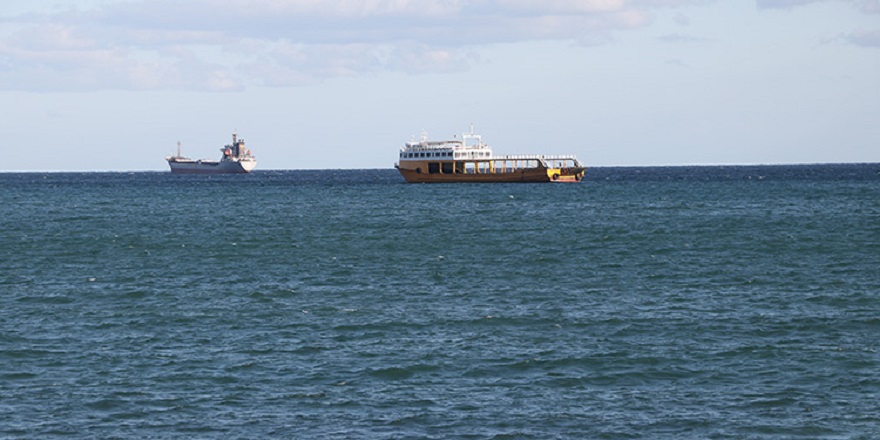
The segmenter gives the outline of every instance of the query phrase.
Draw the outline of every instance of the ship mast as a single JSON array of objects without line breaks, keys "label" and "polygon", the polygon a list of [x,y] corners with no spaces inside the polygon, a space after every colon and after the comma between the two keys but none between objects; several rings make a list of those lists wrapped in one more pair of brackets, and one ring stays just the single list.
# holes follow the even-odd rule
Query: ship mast
[{"label": "ship mast", "polygon": [[177,149],[177,156],[178,158],[181,157],[181,143],[179,140],[177,143],[178,148]]}]

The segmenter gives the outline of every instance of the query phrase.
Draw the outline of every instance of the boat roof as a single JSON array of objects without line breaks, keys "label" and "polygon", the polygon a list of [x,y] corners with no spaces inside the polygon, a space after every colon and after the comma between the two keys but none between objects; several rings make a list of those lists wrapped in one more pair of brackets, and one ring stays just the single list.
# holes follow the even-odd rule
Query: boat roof
[{"label": "boat roof", "polygon": [[470,149],[491,150],[490,146],[482,142],[481,136],[473,133],[473,128],[470,133],[465,133],[461,135],[461,139],[457,139],[440,141],[429,141],[427,138],[427,133],[423,132],[419,141],[415,141],[407,142],[402,150],[423,150],[438,150],[461,149]]}]

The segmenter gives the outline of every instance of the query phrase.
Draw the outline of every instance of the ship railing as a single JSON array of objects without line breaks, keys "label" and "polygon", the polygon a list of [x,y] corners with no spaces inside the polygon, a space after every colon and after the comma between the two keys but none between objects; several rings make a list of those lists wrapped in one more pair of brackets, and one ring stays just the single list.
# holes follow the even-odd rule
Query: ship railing
[{"label": "ship railing", "polygon": [[429,151],[438,149],[459,148],[463,145],[461,141],[439,141],[431,142],[414,142],[406,143],[404,148],[403,146],[400,150],[423,151]]},{"label": "ship railing", "polygon": [[488,159],[492,161],[518,162],[525,161],[535,161],[540,162],[544,166],[549,168],[570,167],[576,167],[580,166],[579,162],[574,155],[504,155],[502,156],[493,156]]},{"label": "ship railing", "polygon": [[576,160],[576,157],[573,155],[506,155],[496,156],[498,155],[488,158],[494,160]]}]

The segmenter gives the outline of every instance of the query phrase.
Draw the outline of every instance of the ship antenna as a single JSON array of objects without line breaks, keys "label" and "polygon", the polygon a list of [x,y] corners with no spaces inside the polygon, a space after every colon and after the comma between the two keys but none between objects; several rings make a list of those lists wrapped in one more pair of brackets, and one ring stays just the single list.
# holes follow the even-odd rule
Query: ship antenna
[{"label": "ship antenna", "polygon": [[177,151],[177,156],[180,157],[181,157],[181,143],[179,140],[177,143],[178,148]]}]

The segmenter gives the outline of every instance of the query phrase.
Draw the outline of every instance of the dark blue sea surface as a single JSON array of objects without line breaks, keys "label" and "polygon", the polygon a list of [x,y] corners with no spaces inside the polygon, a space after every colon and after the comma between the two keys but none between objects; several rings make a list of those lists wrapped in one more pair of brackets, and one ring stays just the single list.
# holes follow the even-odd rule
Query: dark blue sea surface
[{"label": "dark blue sea surface", "polygon": [[0,438],[297,438],[320,439],[448,438],[549,439],[876,439],[880,431],[880,164],[726,167],[595,168],[581,184],[404,184],[394,170],[262,171],[240,176],[181,176],[168,173],[2,173],[0,183]]}]

